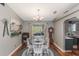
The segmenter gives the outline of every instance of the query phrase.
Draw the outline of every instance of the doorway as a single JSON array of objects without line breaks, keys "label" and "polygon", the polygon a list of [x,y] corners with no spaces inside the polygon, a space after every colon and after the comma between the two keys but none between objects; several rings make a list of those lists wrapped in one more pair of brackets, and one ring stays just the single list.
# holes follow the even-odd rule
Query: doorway
[{"label": "doorway", "polygon": [[75,17],[71,18],[65,21],[65,48],[66,50],[70,50],[77,55],[79,55],[79,19]]}]

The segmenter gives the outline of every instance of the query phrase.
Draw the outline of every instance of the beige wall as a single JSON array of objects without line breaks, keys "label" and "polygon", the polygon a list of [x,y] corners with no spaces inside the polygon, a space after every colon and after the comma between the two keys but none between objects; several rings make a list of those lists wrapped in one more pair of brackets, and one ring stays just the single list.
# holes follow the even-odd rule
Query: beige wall
[{"label": "beige wall", "polygon": [[54,41],[63,51],[64,49],[64,36],[63,29],[64,31],[63,26],[63,21],[59,20],[61,21],[59,21],[55,23],[54,24],[54,32],[55,30],[54,35]]},{"label": "beige wall", "polygon": [[[64,26],[64,21],[69,19],[73,17],[75,17],[79,18],[79,11],[73,14],[63,18],[64,19],[61,19],[58,21],[54,23],[54,29],[55,31],[54,36],[54,40],[57,46],[59,46],[59,47],[62,51],[66,51],[64,50],[65,46],[65,37],[64,39],[65,36],[64,29],[65,31]],[[75,7],[75,8],[65,15],[65,16],[71,13],[76,10],[79,10],[79,6]]]},{"label": "beige wall", "polygon": [[6,34],[4,38],[3,36],[3,32],[4,24],[2,23],[2,19],[5,18],[9,21],[13,18],[14,19],[16,19],[20,21],[22,20],[17,16],[15,12],[10,9],[7,5],[4,7],[1,5],[0,6],[0,56],[3,55],[7,56],[8,55],[16,48],[21,44],[21,36],[16,36],[11,38],[11,37],[7,35]]}]

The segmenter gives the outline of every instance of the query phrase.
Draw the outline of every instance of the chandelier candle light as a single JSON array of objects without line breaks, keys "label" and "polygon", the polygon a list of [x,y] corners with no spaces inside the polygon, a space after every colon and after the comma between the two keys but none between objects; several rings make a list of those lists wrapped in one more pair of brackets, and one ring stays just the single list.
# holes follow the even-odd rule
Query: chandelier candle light
[{"label": "chandelier candle light", "polygon": [[37,9],[38,14],[34,17],[32,18],[37,21],[44,19],[44,17],[40,16],[40,12],[39,14],[40,10],[41,9]]}]

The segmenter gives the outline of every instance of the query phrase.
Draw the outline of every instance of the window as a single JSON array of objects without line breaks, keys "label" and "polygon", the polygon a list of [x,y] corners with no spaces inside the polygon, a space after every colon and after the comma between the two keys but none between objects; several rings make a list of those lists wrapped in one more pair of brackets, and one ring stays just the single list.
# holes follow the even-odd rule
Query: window
[{"label": "window", "polygon": [[32,34],[37,33],[43,32],[43,29],[42,25],[33,25],[32,28]]},{"label": "window", "polygon": [[72,24],[72,31],[76,31],[76,24]]}]

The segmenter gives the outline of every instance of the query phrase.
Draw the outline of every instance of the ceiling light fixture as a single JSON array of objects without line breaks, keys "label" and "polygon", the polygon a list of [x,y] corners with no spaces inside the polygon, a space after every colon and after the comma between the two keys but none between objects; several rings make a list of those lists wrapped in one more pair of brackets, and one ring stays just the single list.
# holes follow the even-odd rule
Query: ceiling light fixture
[{"label": "ceiling light fixture", "polygon": [[33,17],[34,20],[39,21],[45,18],[42,16],[40,16],[40,9],[37,9],[37,15]]}]

